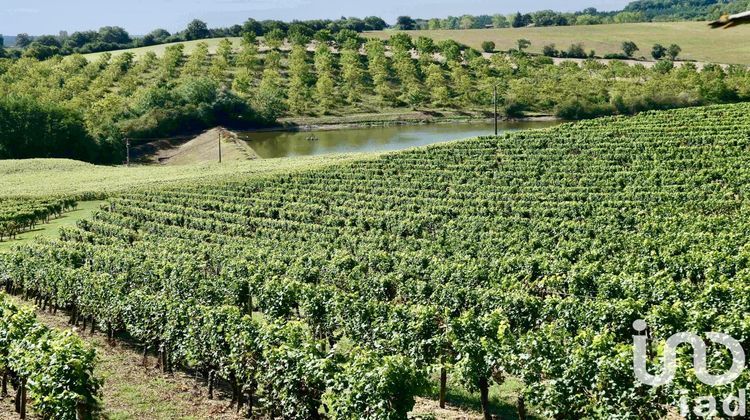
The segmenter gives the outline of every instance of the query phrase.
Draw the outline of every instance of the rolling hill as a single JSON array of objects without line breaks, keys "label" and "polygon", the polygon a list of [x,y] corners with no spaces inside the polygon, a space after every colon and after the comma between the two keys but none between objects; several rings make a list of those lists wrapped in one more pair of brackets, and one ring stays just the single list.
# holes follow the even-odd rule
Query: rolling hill
[{"label": "rolling hill", "polygon": [[[548,44],[555,44],[558,49],[567,49],[572,43],[582,43],[586,51],[594,49],[599,57],[609,53],[622,53],[621,44],[625,41],[634,41],[640,49],[635,55],[650,58],[651,48],[656,42],[666,46],[675,43],[682,47],[680,58],[694,61],[750,65],[750,43],[746,42],[750,37],[750,26],[742,26],[727,30],[712,30],[703,22],[656,22],[650,23],[616,24],[598,25],[487,29],[408,31],[413,37],[428,36],[438,41],[449,39],[480,49],[482,41],[494,41],[498,50],[505,50],[516,47],[517,40],[523,38],[531,41],[530,52],[541,53],[544,46]],[[366,32],[364,36],[386,39],[399,31]]]}]

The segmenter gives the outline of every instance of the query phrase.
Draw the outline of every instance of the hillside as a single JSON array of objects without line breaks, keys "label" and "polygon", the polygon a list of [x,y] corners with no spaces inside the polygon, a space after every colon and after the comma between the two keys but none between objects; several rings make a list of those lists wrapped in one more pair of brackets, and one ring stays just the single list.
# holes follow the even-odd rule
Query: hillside
[{"label": "hillside", "polygon": [[71,160],[53,159],[0,160],[0,200],[13,197],[71,196],[85,198],[96,198],[125,190],[184,182],[193,183],[204,183],[223,179],[285,172],[328,165],[370,155],[356,154],[332,155],[229,162],[219,164],[215,162],[194,164],[186,167],[182,165],[135,165],[131,167],[119,166],[99,166]]},{"label": "hillside", "polygon": [[648,21],[657,20],[665,21],[690,20],[709,20],[718,18],[723,13],[735,13],[747,10],[748,3],[747,0],[636,0],[628,4],[623,10],[627,12],[641,13]]},{"label": "hillside", "polygon": [[[140,57],[149,52],[153,52],[159,57],[163,56],[165,51],[168,46],[178,44],[183,44],[185,47],[184,54],[192,54],[198,44],[205,43],[208,45],[208,49],[211,54],[215,53],[219,44],[219,42],[226,38],[211,38],[208,39],[170,43],[150,46],[118,50],[107,52],[102,52],[86,54],[83,56],[93,61],[103,54],[108,53],[114,56],[120,55],[124,52],[130,52],[134,54],[136,58]],[[231,41],[235,49],[239,49],[241,37],[230,37],[226,39]]]},{"label": "hillside", "polygon": [[[13,258],[0,259],[0,279],[26,294],[51,293],[57,304],[82,314],[96,314],[96,323],[126,332],[173,363],[221,373],[239,389],[248,389],[255,413],[305,413],[325,406],[348,418],[361,418],[365,407],[377,407],[396,417],[404,417],[413,403],[412,396],[422,394],[420,380],[427,380],[434,392],[438,378],[426,374],[444,367],[453,389],[467,389],[475,398],[496,381],[520,377],[527,405],[546,417],[571,418],[662,415],[678,396],[646,392],[632,380],[632,327],[634,319],[647,319],[654,347],[672,333],[688,328],[744,334],[750,269],[748,208],[750,104],[740,104],[644,113],[632,118],[609,118],[410,150],[324,168],[260,178],[237,178],[218,183],[129,191],[111,199],[109,208],[64,234],[62,241],[20,249]],[[696,379],[682,367],[673,388],[694,390]],[[484,407],[507,418],[515,400]],[[692,358],[679,358],[680,366],[692,366]],[[80,297],[80,290],[101,290]],[[92,263],[77,263],[82,254]]]},{"label": "hillside", "polygon": [[[694,61],[750,65],[750,44],[743,41],[750,38],[750,26],[746,25],[727,30],[711,30],[705,22],[656,22],[650,23],[619,24],[524,28],[417,31],[408,31],[413,36],[427,36],[437,40],[451,39],[480,50],[482,41],[494,41],[498,50],[517,48],[517,40],[523,38],[531,41],[530,52],[541,53],[544,46],[553,43],[559,49],[567,49],[572,43],[583,43],[586,51],[594,49],[599,57],[609,53],[622,53],[621,44],[625,41],[634,41],[640,49],[635,55],[651,59],[650,54],[651,48],[656,42],[666,46],[674,43],[680,45],[682,49],[681,58]],[[369,32],[364,35],[386,39],[398,31]]]}]

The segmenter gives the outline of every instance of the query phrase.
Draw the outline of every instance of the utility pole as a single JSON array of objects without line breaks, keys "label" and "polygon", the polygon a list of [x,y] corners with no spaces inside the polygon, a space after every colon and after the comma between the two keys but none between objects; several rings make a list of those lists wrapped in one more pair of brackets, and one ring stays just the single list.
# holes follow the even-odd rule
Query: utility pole
[{"label": "utility pole", "polygon": [[497,85],[493,85],[493,94],[494,116],[494,131],[496,137],[498,134],[498,116],[497,95]]},{"label": "utility pole", "polygon": [[126,140],[126,166],[129,167],[130,165],[130,140],[128,137]]},{"label": "utility pole", "polygon": [[222,136],[222,132],[223,131],[219,130],[218,143],[219,162],[220,163],[222,163],[222,153],[221,148]]}]

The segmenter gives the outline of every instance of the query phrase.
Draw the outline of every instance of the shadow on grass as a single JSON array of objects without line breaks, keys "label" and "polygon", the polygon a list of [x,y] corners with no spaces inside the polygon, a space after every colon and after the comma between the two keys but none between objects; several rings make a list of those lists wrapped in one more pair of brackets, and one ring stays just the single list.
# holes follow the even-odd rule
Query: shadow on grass
[{"label": "shadow on grass", "polygon": [[[523,388],[523,384],[518,380],[514,378],[506,378],[506,381],[501,384],[493,384],[490,388],[489,396],[490,412],[495,418],[504,419],[518,419],[518,411],[517,402],[518,396]],[[481,416],[482,410],[479,392],[474,393],[470,392],[458,383],[454,383],[449,379],[447,388],[446,399],[447,405],[466,411],[474,412]],[[439,388],[437,385],[437,377],[436,380],[431,382],[433,384],[423,397],[436,401],[439,399]],[[539,420],[543,418],[534,415],[533,408],[527,405],[527,419]]]}]

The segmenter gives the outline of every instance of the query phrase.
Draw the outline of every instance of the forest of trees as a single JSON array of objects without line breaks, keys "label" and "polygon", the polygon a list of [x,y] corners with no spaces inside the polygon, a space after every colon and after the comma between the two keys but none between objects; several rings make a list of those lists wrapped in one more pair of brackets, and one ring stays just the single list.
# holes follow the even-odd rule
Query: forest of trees
[{"label": "forest of trees", "polygon": [[435,43],[432,39],[399,34],[387,42],[375,39],[365,40],[352,31],[341,31],[336,37],[324,30],[309,37],[299,35],[282,44],[283,38],[266,37],[264,44],[249,33],[238,47],[224,39],[213,52],[202,42],[188,55],[182,43],[169,46],[161,58],[152,52],[136,57],[128,52],[113,56],[107,52],[92,62],[80,55],[39,60],[34,58],[0,59],[0,90],[6,93],[0,102],[0,158],[41,157],[67,157],[96,162],[121,162],[124,139],[150,139],[191,132],[221,124],[237,128],[274,124],[277,118],[381,112],[388,109],[455,110],[490,116],[494,86],[500,93],[500,109],[508,117],[539,114],[575,119],[615,114],[632,114],[645,110],[750,100],[750,73],[745,67],[708,65],[699,70],[689,62],[679,67],[664,59],[651,68],[615,62],[604,64],[593,60],[555,64],[548,57],[532,57],[520,51],[493,54],[488,59],[479,52],[450,40]]}]

